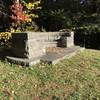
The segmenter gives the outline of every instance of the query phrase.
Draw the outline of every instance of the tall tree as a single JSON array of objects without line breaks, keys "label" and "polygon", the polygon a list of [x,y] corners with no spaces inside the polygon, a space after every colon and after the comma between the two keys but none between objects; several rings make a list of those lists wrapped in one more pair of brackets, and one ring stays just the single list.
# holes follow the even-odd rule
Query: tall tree
[{"label": "tall tree", "polygon": [[39,8],[40,0],[35,0],[37,1],[31,0],[30,1],[24,0],[16,0],[12,6],[11,7],[12,15],[11,19],[12,17],[12,25],[10,29],[12,30],[10,31],[23,31],[30,30],[37,31],[37,26],[34,20],[37,16],[38,17],[39,16],[35,13],[38,12],[36,10],[40,8],[40,6]]},{"label": "tall tree", "polygon": [[73,15],[78,11],[79,3],[78,1],[74,0],[46,0],[42,1],[42,10],[40,12],[40,20],[39,18],[40,22],[40,26],[42,22],[42,24],[45,28],[46,27],[47,30],[50,31],[56,31],[63,28],[67,28],[71,27],[72,23],[72,19],[71,21]]},{"label": "tall tree", "polygon": [[40,15],[39,23],[41,27],[42,24],[48,31],[54,31],[59,30],[63,28],[80,27],[86,26],[86,27],[90,25],[86,25],[89,23],[94,24],[96,23],[93,21],[99,22],[100,16],[99,18],[100,8],[100,0],[43,0],[42,2],[42,6],[43,6],[39,15]]}]

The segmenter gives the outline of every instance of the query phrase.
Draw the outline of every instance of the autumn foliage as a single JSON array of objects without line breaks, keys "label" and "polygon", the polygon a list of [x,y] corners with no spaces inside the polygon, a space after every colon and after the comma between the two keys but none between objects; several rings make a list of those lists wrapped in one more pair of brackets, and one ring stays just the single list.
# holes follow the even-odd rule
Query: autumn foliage
[{"label": "autumn foliage", "polygon": [[12,14],[11,19],[14,20],[14,21],[19,23],[20,22],[25,21],[29,18],[24,14],[23,9],[23,7],[21,3],[20,2],[16,2],[16,0],[13,5],[11,7]]}]

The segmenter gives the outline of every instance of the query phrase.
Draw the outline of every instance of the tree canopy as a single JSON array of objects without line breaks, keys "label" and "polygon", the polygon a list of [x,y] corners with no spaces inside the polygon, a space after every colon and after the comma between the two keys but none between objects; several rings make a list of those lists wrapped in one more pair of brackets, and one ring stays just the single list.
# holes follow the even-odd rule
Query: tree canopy
[{"label": "tree canopy", "polygon": [[[6,19],[8,21],[6,24],[5,19],[0,25],[1,29],[15,28],[15,29],[24,31],[25,29],[30,30],[36,31],[40,30],[41,32],[41,28],[43,28],[47,31],[57,31],[65,28],[74,29],[83,29],[90,30],[96,28],[99,30],[100,22],[100,9],[99,4],[100,6],[100,1],[98,0],[17,0],[21,6],[20,11],[19,10],[17,14],[16,8],[15,11],[13,7],[11,10],[12,5],[14,8],[15,6],[14,4],[16,0],[12,1],[13,0],[1,0],[0,7],[0,18]],[[15,17],[18,17],[18,13],[20,13],[21,16],[19,17],[23,19],[26,18],[25,16],[27,16],[27,20],[26,22],[25,19],[23,23],[23,21],[17,26],[13,19]],[[12,17],[13,14],[13,18]],[[8,24],[9,22],[9,26]]]}]

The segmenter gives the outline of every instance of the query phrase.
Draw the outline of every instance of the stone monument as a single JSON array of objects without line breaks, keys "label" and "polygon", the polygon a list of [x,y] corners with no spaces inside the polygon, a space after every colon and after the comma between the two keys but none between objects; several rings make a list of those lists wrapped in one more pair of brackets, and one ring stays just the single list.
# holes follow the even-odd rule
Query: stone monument
[{"label": "stone monument", "polygon": [[12,46],[11,51],[12,55],[11,56],[7,56],[7,60],[13,63],[22,64],[20,65],[30,66],[34,64],[39,63],[41,58],[42,58],[42,56],[46,54],[46,48],[51,47],[59,47],[57,46],[65,48],[69,47],[74,46],[74,33],[72,32],[14,32],[16,33],[12,33]]}]

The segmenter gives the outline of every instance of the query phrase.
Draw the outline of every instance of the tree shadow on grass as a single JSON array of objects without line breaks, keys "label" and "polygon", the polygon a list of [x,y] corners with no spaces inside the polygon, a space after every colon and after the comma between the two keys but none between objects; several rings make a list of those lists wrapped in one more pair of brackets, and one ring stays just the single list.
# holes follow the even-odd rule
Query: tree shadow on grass
[{"label": "tree shadow on grass", "polygon": [[3,61],[6,59],[6,56],[10,56],[11,54],[10,49],[8,48],[0,48],[0,60]]}]

